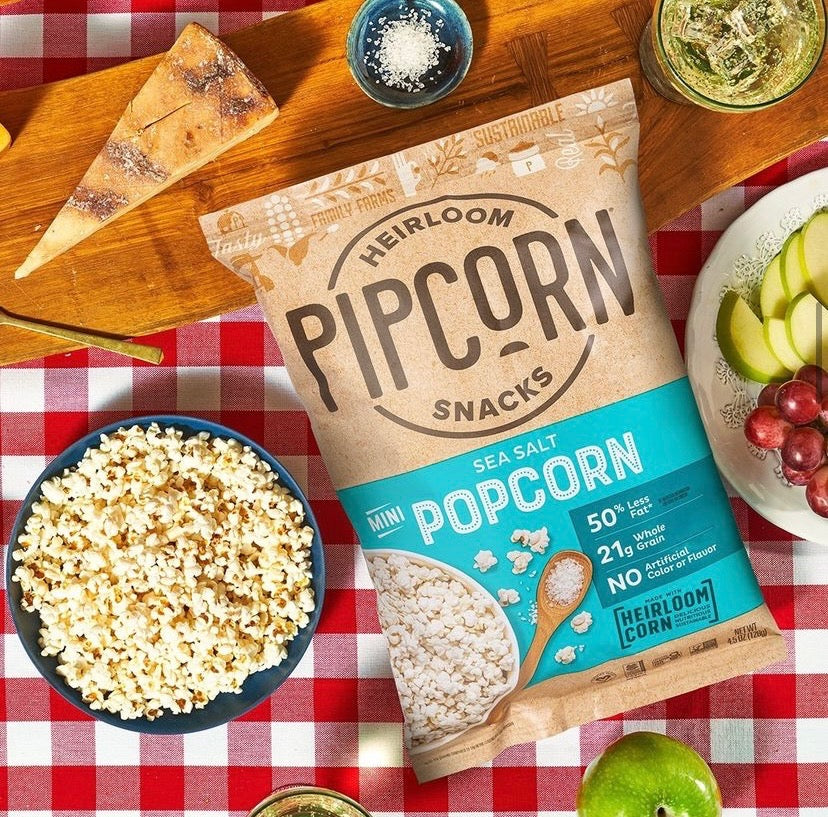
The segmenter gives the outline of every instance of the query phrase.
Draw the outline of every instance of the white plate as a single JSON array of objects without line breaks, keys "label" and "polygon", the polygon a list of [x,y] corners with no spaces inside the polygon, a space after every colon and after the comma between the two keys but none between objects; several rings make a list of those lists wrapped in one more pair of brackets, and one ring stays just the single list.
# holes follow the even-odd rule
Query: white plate
[{"label": "white plate", "polygon": [[686,331],[686,351],[689,376],[717,465],[737,493],[764,518],[797,537],[828,545],[828,521],[809,511],[802,488],[789,486],[783,480],[777,453],[760,451],[749,446],[743,434],[743,421],[752,408],[762,386],[737,375],[723,359],[715,337],[715,323],[721,297],[726,289],[734,289],[744,296],[758,300],[758,285],[766,265],[782,246],[784,239],[816,210],[828,206],[828,167],[792,181],[770,192],[735,221],[723,234],[702,270],[695,285]]}]

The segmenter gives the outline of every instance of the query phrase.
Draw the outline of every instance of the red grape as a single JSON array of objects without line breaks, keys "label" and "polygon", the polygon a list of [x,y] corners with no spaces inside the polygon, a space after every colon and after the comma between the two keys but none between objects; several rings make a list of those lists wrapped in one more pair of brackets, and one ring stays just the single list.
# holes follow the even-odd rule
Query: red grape
[{"label": "red grape", "polygon": [[828,466],[819,469],[811,478],[806,487],[806,499],[811,509],[820,516],[824,517],[828,517]]},{"label": "red grape", "polygon": [[817,469],[823,462],[825,458],[825,440],[821,432],[813,428],[807,426],[795,428],[789,432],[781,449],[781,456],[783,463],[792,469],[799,471],[811,471]]},{"label": "red grape", "polygon": [[804,381],[814,385],[820,398],[828,396],[828,371],[816,365],[808,364],[799,368],[795,375],[795,379]]},{"label": "red grape", "polygon": [[769,383],[763,388],[759,394],[757,401],[757,406],[770,405],[775,405],[775,396],[781,384],[777,383]]},{"label": "red grape", "polygon": [[748,441],[760,448],[769,450],[779,448],[783,445],[787,436],[793,429],[792,424],[782,417],[779,409],[774,406],[760,406],[755,409],[746,417],[744,428],[744,432]]},{"label": "red grape", "polygon": [[806,485],[819,468],[808,471],[799,471],[791,468],[783,462],[781,468],[783,474],[786,479],[791,485],[800,486]]},{"label": "red grape", "polygon": [[828,421],[828,371],[816,365],[805,365],[798,370],[794,379],[782,384],[769,383],[761,391],[757,400],[757,408],[745,419],[744,432],[749,442],[765,450],[780,449],[782,473],[791,486],[805,486],[806,500],[812,511],[822,517],[828,518]]},{"label": "red grape", "polygon": [[823,398],[821,404],[821,408],[819,416],[819,419],[824,426],[828,426],[828,396]]},{"label": "red grape", "polygon": [[783,417],[795,425],[805,425],[815,420],[819,415],[821,407],[814,384],[799,380],[791,380],[781,385],[776,394],[776,405]]}]

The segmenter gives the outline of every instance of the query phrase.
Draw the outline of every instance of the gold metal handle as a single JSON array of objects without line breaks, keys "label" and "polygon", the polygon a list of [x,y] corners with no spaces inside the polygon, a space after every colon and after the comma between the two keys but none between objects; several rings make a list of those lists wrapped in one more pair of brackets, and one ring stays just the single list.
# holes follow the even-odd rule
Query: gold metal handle
[{"label": "gold metal handle", "polygon": [[78,344],[102,349],[159,365],[163,358],[163,352],[160,348],[64,328],[14,317],[3,313],[0,317],[0,323],[13,326],[46,335],[67,340]]}]

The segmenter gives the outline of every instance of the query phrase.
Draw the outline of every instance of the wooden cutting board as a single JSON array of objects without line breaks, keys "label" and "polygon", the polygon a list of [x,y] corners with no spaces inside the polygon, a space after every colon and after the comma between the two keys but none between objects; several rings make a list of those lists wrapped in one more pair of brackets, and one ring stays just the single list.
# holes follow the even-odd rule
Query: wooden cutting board
[{"label": "wooden cutting board", "polygon": [[[828,133],[828,71],[824,63],[801,92],[774,108],[748,115],[722,114],[670,103],[657,96],[641,78],[636,45],[653,4],[640,0],[461,0],[474,29],[475,53],[470,73],[456,92],[438,104],[415,111],[391,111],[367,99],[352,81],[344,57],[346,30],[361,0],[328,0],[226,36],[227,42],[262,80],[282,108],[280,117],[267,129],[18,283],[12,275],[86,170],[126,105],[160,59],[151,57],[94,74],[29,89],[0,93],[0,118],[16,139],[10,151],[0,157],[0,305],[18,315],[118,335],[142,335],[232,310],[254,302],[252,289],[211,257],[197,223],[197,216],[342,167],[498,118],[540,102],[629,76],[634,80],[642,124],[640,174],[649,229],[655,229],[713,194]],[[63,342],[0,326],[0,365],[72,348]]]}]

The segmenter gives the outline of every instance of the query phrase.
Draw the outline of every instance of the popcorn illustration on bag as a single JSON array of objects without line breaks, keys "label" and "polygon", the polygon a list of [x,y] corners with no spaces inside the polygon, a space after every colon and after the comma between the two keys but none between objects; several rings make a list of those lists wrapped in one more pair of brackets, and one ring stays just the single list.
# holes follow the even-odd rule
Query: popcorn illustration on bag
[{"label": "popcorn illustration on bag", "polygon": [[585,611],[579,613],[573,617],[570,623],[573,630],[579,634],[585,634],[592,625],[593,621],[592,615],[589,612]]},{"label": "popcorn illustration on bag", "polygon": [[491,550],[481,550],[474,556],[474,567],[481,572],[484,573],[497,564],[498,560],[493,554]]},{"label": "popcorn illustration on bag", "polygon": [[520,602],[520,594],[513,588],[500,588],[497,592],[498,601],[502,607],[505,607],[516,604]]},{"label": "popcorn illustration on bag", "polygon": [[507,553],[507,558],[512,564],[512,574],[521,574],[526,572],[529,564],[533,557],[532,553],[514,550]]}]

